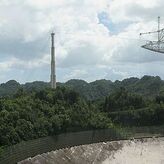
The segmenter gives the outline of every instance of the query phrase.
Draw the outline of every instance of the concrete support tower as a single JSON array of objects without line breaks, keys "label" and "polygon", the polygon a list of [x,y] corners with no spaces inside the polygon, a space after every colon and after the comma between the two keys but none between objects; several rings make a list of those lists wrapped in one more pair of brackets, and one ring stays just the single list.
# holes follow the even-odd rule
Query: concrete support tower
[{"label": "concrete support tower", "polygon": [[51,33],[51,44],[52,42],[51,49],[51,79],[50,84],[51,82],[51,88],[56,89],[56,78],[55,63],[55,52],[54,39],[55,33]]}]

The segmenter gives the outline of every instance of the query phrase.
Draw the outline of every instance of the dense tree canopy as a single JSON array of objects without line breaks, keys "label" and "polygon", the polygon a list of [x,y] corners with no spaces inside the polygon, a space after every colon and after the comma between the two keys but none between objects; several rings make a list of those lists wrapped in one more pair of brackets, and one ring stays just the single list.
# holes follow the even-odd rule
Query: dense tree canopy
[{"label": "dense tree canopy", "polygon": [[15,94],[13,98],[1,98],[0,101],[0,145],[8,145],[15,144],[23,140],[28,140],[45,136],[57,134],[63,132],[69,131],[90,129],[97,128],[107,128],[113,126],[111,120],[107,116],[107,114],[101,112],[93,105],[88,103],[82,99],[80,97],[78,93],[70,89],[67,89],[63,87],[59,87],[55,90],[47,89],[36,92],[26,93],[21,89]]},{"label": "dense tree canopy", "polygon": [[107,97],[106,97],[104,105],[104,110],[108,112],[109,110],[109,112],[116,111],[123,111],[131,109],[132,110],[144,107],[145,105],[145,103],[142,97],[143,96],[140,96],[136,94],[132,94],[128,92],[125,88],[121,88],[116,92],[115,92],[109,96]]},{"label": "dense tree canopy", "polygon": [[[78,131],[92,129],[111,128],[115,128],[119,126],[142,126],[159,125],[164,124],[164,95],[161,91],[155,98],[151,99],[150,98],[141,96],[141,94],[137,94],[133,92],[129,92],[126,88],[122,87],[118,88],[107,96],[105,99],[103,95],[101,99],[93,101],[85,99],[80,93],[73,90],[68,87],[58,87],[54,90],[48,88],[28,91],[23,88],[19,88],[17,92],[13,96],[7,97],[0,97],[0,146],[12,145],[20,142],[23,140],[25,141],[55,134],[72,131]],[[124,82],[129,84],[127,85],[133,85],[128,81]],[[149,80],[146,77],[142,80]],[[107,82],[101,81],[104,85]],[[137,81],[134,78],[133,81]],[[85,84],[83,81],[81,83]],[[93,84],[97,86],[98,88],[97,84]]]}]

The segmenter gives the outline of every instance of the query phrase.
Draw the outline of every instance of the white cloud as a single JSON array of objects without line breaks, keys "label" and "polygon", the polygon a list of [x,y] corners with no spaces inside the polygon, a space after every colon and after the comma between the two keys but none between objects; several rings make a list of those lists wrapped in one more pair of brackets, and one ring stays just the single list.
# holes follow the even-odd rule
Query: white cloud
[{"label": "white cloud", "polygon": [[[138,1],[129,0],[121,1],[121,2],[118,0],[114,0],[110,3],[109,12],[109,13],[111,16],[112,21],[116,22],[133,21],[131,22],[140,21],[144,21],[149,18],[149,21],[152,20],[153,17],[157,17],[159,13],[160,16],[162,12],[163,14],[163,8],[164,2],[161,0],[136,0]],[[147,23],[146,21],[145,23]]]},{"label": "white cloud", "polygon": [[65,81],[71,79],[76,79],[74,78],[79,79],[80,79],[84,77],[86,77],[87,73],[88,74],[86,70],[83,69],[83,70],[76,69],[74,70],[68,74],[64,76],[64,80],[65,78],[64,82]]},{"label": "white cloud", "polygon": [[[60,74],[60,79],[77,78],[81,77],[88,80],[107,77],[112,79],[128,77],[134,74],[130,71],[128,65],[130,65],[130,69],[135,69],[134,75],[140,75],[134,67],[139,64],[146,63],[151,67],[153,62],[164,61],[164,56],[141,49],[140,45],[146,43],[138,40],[140,32],[155,30],[157,26],[156,19],[158,15],[164,15],[163,11],[164,3],[162,0],[140,0],[136,1],[132,0],[126,0],[122,1],[118,0],[68,0],[23,0],[25,1],[18,0],[8,1],[10,0],[1,0],[0,5],[0,57],[0,68],[9,69],[13,68],[26,69],[32,73],[34,69],[40,68],[40,72],[45,67],[49,67],[50,55],[49,56],[50,40],[49,34],[54,29],[56,33],[56,51],[57,67],[61,70],[63,77]],[[105,20],[109,22],[109,29],[98,21],[98,14],[105,11],[109,16],[109,20]],[[122,30],[112,35],[112,29],[116,25]],[[44,78],[49,78],[49,74],[42,79],[48,81]],[[66,68],[71,73],[64,72]],[[151,70],[147,73],[153,74],[153,70]],[[146,36],[144,39],[153,39]],[[122,28],[121,24],[125,24]]]},{"label": "white cloud", "polygon": [[50,61],[49,59],[49,55],[44,55],[46,56],[42,56],[44,57],[37,60],[33,60],[27,61],[21,60],[18,58],[14,58],[14,57],[8,60],[0,62],[0,70],[6,71],[10,70],[14,68],[21,69],[31,69],[40,68],[45,65],[49,65]]}]

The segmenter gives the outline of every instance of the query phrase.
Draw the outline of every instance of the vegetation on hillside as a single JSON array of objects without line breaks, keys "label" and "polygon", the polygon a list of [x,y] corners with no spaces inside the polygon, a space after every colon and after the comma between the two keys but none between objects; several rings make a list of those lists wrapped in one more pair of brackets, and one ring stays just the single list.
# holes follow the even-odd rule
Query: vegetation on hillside
[{"label": "vegetation on hillside", "polygon": [[15,144],[25,139],[25,141],[45,136],[57,134],[63,132],[78,130],[78,131],[83,130],[90,129],[105,128],[114,127],[111,121],[105,113],[98,110],[94,105],[95,104],[88,103],[82,99],[80,97],[78,93],[72,90],[63,87],[59,87],[55,90],[48,89],[40,91],[28,93],[21,89],[15,94],[13,98],[1,98],[0,101],[0,145],[2,146]]},{"label": "vegetation on hillside", "polygon": [[159,125],[163,125],[164,123],[164,94],[162,93],[158,95],[153,99],[149,99],[146,97],[128,92],[125,88],[120,88],[119,90],[113,93],[109,96],[105,98],[105,101],[101,101],[100,105],[100,109],[104,112],[108,114],[108,117],[112,120],[114,124],[118,124],[122,126],[146,126]]},{"label": "vegetation on hillside", "polygon": [[[158,77],[153,77],[145,76],[140,79],[135,78],[125,79],[127,80],[113,82],[104,80],[97,81],[90,83],[80,80],[71,80],[64,84],[60,84],[56,90],[48,89],[48,83],[38,82],[30,83],[22,86],[14,80],[0,86],[0,91],[1,95],[0,102],[0,146],[6,146],[15,144],[20,142],[65,132],[87,130],[91,129],[112,128],[117,129],[117,127],[134,126],[141,126],[164,125],[164,102],[163,81]],[[5,92],[9,94],[12,90],[12,96],[1,96],[4,94],[6,85],[10,91]]]}]

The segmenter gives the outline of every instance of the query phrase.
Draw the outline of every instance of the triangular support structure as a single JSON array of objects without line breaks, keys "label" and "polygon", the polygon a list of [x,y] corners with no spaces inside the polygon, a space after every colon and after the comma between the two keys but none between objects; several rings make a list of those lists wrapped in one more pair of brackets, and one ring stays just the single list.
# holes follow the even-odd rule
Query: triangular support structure
[{"label": "triangular support structure", "polygon": [[142,48],[152,51],[160,53],[164,53],[164,42],[159,41],[161,42],[155,41],[150,41],[145,44],[146,45],[141,46]]},{"label": "triangular support structure", "polygon": [[156,41],[148,41],[145,45],[141,46],[142,48],[147,49],[151,51],[157,52],[160,53],[164,53],[164,28],[162,29],[160,29],[160,17],[158,17],[158,29],[157,31],[142,33],[139,34],[141,35],[150,34],[157,33],[158,35],[158,40]]}]

